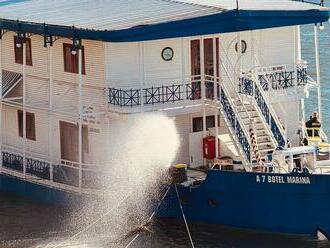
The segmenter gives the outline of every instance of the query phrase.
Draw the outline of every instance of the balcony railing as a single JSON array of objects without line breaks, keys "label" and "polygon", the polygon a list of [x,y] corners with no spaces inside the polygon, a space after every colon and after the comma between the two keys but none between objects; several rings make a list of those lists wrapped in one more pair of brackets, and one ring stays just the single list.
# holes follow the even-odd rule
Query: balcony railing
[{"label": "balcony railing", "polygon": [[[287,65],[267,67],[257,68],[254,73],[257,75],[259,82],[262,87],[264,91],[275,90],[287,89],[291,88],[295,86],[302,86],[306,85],[308,81],[307,68],[307,63],[299,63],[295,71],[294,66]],[[247,82],[240,82],[245,84],[240,86],[243,89],[249,90],[250,86],[246,85]],[[297,76],[297,81],[296,79]]]},{"label": "balcony railing", "polygon": [[[186,84],[186,82],[181,84],[176,83],[168,85],[153,86],[145,88],[140,89],[134,88],[127,89],[117,88],[109,88],[109,104],[116,106],[125,107],[133,107],[142,105],[152,105],[169,103],[173,103],[186,100],[202,100],[202,81],[200,76],[196,76]],[[204,81],[205,83],[205,95],[206,99],[213,100],[214,98],[214,79],[210,76],[206,76]]]},{"label": "balcony railing", "polygon": [[[82,179],[82,183],[81,187],[85,189],[98,189],[102,187],[101,183],[106,182],[105,178],[107,178],[107,175],[104,170],[102,170],[96,166],[93,168],[87,165],[83,165],[81,169],[78,164],[79,163],[74,162],[66,163],[69,161],[64,161],[60,163],[56,163],[52,164],[50,162],[40,159],[28,156],[25,157],[26,170],[26,174],[32,176],[45,180],[51,183],[51,178],[53,178],[52,182],[56,183],[70,186],[79,187],[79,171],[81,170]],[[17,172],[24,173],[23,168],[23,163],[24,159],[23,154],[18,152],[8,151],[2,151],[2,157],[3,167]]]}]

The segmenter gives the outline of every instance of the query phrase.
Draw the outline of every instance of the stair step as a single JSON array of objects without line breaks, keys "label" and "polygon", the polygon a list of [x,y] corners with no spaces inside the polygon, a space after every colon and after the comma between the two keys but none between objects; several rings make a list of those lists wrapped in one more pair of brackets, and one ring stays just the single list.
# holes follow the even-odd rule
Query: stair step
[{"label": "stair step", "polygon": [[272,152],[276,149],[274,148],[268,148],[270,149],[265,149],[259,150],[260,154],[263,156],[267,155],[269,151],[270,152]]},{"label": "stair step", "polygon": [[264,134],[265,135],[261,135],[257,136],[257,140],[258,140],[261,139],[259,140],[266,139],[270,139],[272,138],[268,135]]},{"label": "stair step", "polygon": [[270,144],[273,145],[273,142],[271,141],[266,141],[262,142],[258,142],[258,146],[266,145]]},{"label": "stair step", "polygon": [[250,113],[257,112],[257,110],[253,108],[254,109],[249,108],[249,109],[238,106],[236,107],[238,108],[236,108],[239,113],[246,112]]},{"label": "stair step", "polygon": [[[246,125],[250,126],[251,124],[251,123],[250,119],[246,118],[241,120],[244,121],[242,122]],[[252,118],[255,120],[255,124],[260,124],[258,125],[263,124],[261,119],[257,117]]]},{"label": "stair step", "polygon": [[273,144],[268,144],[270,145],[264,145],[258,146],[258,148],[261,154],[262,153],[265,151],[272,150],[272,152],[275,148]]}]

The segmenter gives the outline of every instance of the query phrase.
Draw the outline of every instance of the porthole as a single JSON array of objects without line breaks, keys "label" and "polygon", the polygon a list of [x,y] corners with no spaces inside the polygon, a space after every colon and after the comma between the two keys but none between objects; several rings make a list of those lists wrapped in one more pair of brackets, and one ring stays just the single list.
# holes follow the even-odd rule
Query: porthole
[{"label": "porthole", "polygon": [[[245,40],[241,40],[241,53],[246,53],[247,49],[247,44]],[[238,43],[236,43],[235,46],[235,51],[238,52]]]}]

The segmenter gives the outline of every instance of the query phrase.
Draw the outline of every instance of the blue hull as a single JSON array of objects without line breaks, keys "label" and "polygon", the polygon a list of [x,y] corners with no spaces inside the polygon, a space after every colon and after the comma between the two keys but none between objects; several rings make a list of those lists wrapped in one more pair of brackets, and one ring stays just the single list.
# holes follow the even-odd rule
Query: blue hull
[{"label": "blue hull", "polygon": [[[318,229],[330,237],[330,175],[290,174],[262,174],[241,172],[219,171],[209,171],[207,178],[200,186],[192,188],[178,186],[179,193],[187,219],[192,222],[199,222],[222,225],[239,228],[293,234],[299,234],[315,236]],[[91,197],[61,190],[38,184],[0,173],[0,191],[23,196],[40,202],[67,207],[71,207]],[[159,217],[180,219],[182,218],[174,187],[173,186],[157,213]]]},{"label": "blue hull", "polygon": [[0,191],[17,195],[31,199],[42,203],[56,205],[64,207],[72,207],[81,203],[84,199],[81,195],[71,192],[61,190],[44,185],[26,181],[22,179],[4,174],[0,174]]},{"label": "blue hull", "polygon": [[[218,224],[239,228],[290,234],[316,235],[317,230],[321,230],[328,235],[330,234],[330,175],[292,174],[262,174],[242,172],[222,171],[209,171],[206,181],[198,187],[192,188],[178,186],[179,193],[186,216],[188,221]],[[174,218],[182,218],[174,187],[165,199],[165,203],[159,212],[159,217]]]}]

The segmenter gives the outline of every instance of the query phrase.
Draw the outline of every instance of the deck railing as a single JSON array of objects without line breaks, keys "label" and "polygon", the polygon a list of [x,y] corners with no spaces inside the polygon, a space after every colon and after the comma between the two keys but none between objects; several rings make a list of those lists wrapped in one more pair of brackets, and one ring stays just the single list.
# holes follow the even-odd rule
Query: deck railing
[{"label": "deck railing", "polygon": [[176,83],[164,85],[155,85],[148,87],[140,89],[136,88],[129,88],[127,89],[110,87],[108,90],[109,104],[116,106],[123,107],[134,107],[142,105],[153,105],[169,103],[173,103],[186,100],[192,101],[193,100],[201,100],[202,96],[202,81],[205,82],[205,93],[206,99],[214,100],[214,80],[212,76],[205,76],[205,80],[201,80],[201,76],[195,76],[187,82],[180,83]]},{"label": "deck railing", "polygon": [[[264,91],[275,90],[279,90],[288,89],[297,86],[304,86],[308,83],[307,64],[304,62],[297,64],[296,70],[293,66],[288,65],[284,65],[267,67],[261,67],[256,69],[255,72],[257,74],[258,80]],[[242,85],[243,89],[249,87],[246,85]],[[297,76],[297,81],[296,79]]]},{"label": "deck railing", "polygon": [[[81,187],[85,189],[96,189],[101,188],[102,183],[107,176],[104,169],[100,166],[84,164],[80,169],[78,162],[66,161],[64,160],[57,163],[51,163],[48,161],[30,156],[25,157],[26,174],[41,179],[48,181],[50,183],[56,183],[69,186],[79,187],[79,171],[81,170],[82,179],[82,183]],[[2,154],[2,167],[21,173],[23,175],[23,166],[24,157],[22,153],[9,150],[3,149]],[[53,167],[51,171],[51,166]]]}]

